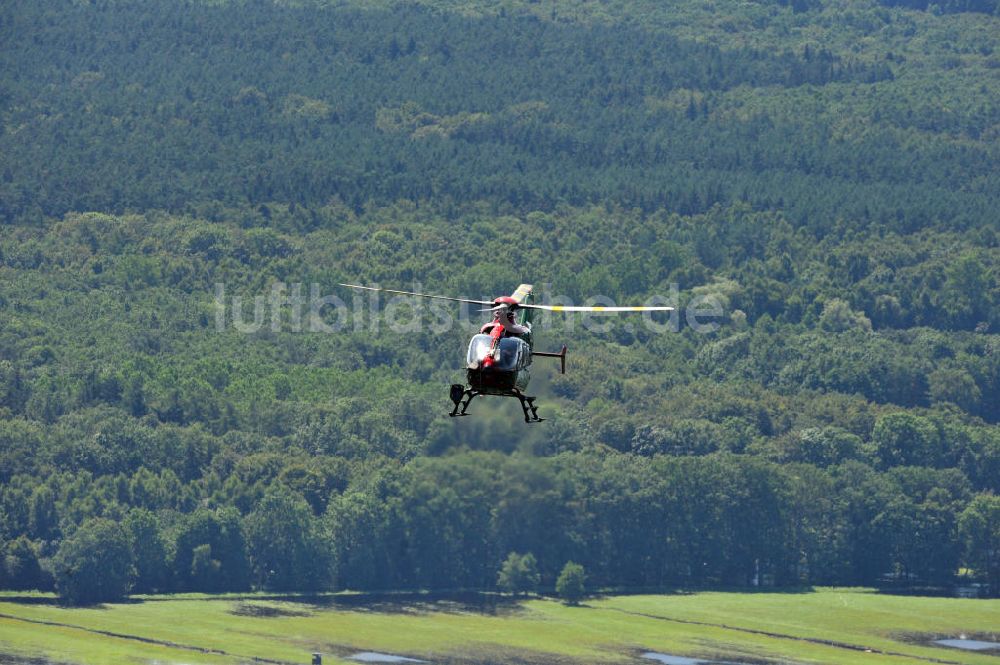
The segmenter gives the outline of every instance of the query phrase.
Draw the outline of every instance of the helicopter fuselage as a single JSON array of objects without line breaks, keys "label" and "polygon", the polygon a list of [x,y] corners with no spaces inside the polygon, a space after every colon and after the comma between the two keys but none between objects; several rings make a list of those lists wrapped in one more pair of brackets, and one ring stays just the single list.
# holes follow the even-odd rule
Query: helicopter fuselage
[{"label": "helicopter fuselage", "polygon": [[530,379],[530,366],[534,355],[557,357],[561,359],[561,371],[565,372],[565,345],[559,353],[533,352],[530,320],[525,320],[525,325],[519,326],[519,334],[510,334],[498,318],[483,326],[479,334],[471,337],[466,360],[466,375],[467,387],[460,384],[451,385],[451,398],[455,406],[450,415],[454,417],[465,415],[470,401],[480,395],[507,396],[517,398],[520,402],[526,422],[540,422],[534,402],[535,397],[524,394]]},{"label": "helicopter fuselage", "polygon": [[497,330],[494,326],[500,324],[487,324],[481,333],[474,336],[470,342],[467,357],[467,382],[470,388],[482,394],[499,395],[509,395],[526,389],[530,379],[529,367],[532,360],[531,335],[515,336],[506,336],[502,326]]}]

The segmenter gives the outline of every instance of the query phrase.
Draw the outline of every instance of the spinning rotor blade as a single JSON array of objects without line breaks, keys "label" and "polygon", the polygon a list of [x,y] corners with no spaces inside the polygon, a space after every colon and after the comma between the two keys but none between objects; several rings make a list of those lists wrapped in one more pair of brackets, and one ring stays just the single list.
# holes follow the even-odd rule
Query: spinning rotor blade
[{"label": "spinning rotor blade", "polygon": [[339,287],[340,286],[356,289],[405,295],[446,300],[451,301],[460,302],[483,305],[493,305],[493,301],[487,301],[458,298],[436,295],[402,291],[398,290],[358,285],[338,283]]},{"label": "spinning rotor blade", "polygon": [[544,310],[558,312],[634,312],[657,311],[672,311],[676,308],[669,306],[571,306],[549,305],[521,304],[516,306],[518,308]]}]

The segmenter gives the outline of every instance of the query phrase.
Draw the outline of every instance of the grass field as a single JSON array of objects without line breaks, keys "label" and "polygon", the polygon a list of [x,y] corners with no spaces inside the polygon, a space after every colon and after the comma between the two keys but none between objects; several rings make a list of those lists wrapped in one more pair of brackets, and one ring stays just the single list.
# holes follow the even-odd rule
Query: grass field
[{"label": "grass field", "polygon": [[996,640],[1000,635],[1000,601],[889,596],[858,589],[823,589],[805,593],[707,593],[601,597],[574,608],[544,598],[516,602],[491,596],[435,601],[410,595],[376,600],[345,595],[280,600],[263,596],[165,596],[87,609],[62,608],[45,596],[0,595],[0,662],[117,663],[239,663],[244,662],[309,663],[311,652],[323,652],[325,663],[353,662],[344,658],[361,650],[403,655],[436,663],[652,663],[638,657],[646,651],[739,663],[967,663],[971,665],[1000,665],[1000,654],[974,653],[928,645],[932,637],[978,636]]}]

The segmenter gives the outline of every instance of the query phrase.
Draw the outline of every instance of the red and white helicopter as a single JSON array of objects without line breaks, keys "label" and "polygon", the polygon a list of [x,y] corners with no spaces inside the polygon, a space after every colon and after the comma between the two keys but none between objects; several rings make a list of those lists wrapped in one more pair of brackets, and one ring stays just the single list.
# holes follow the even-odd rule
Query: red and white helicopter
[{"label": "red and white helicopter", "polygon": [[[531,328],[533,313],[538,310],[558,312],[629,312],[670,311],[675,308],[668,306],[570,306],[533,304],[533,285],[523,283],[509,296],[502,296],[489,301],[434,295],[351,284],[339,284],[349,288],[475,304],[486,306],[483,311],[493,311],[493,319],[482,327],[479,333],[473,336],[468,347],[466,360],[467,384],[453,384],[449,393],[455,408],[448,414],[453,417],[465,416],[470,403],[476,396],[485,395],[516,397],[520,402],[526,422],[540,422],[534,402],[536,398],[525,394],[530,377],[529,367],[534,356],[560,358],[560,373],[565,373],[567,347],[563,345],[560,352],[543,352],[534,350]],[[518,324],[515,317],[517,311],[523,311],[522,321]]]}]

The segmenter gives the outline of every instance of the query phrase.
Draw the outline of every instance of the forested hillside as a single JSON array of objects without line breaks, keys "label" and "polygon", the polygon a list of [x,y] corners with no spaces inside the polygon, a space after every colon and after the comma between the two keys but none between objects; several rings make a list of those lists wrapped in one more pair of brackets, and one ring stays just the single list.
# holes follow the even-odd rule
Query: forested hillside
[{"label": "forested hillside", "polygon": [[[80,587],[76,572],[98,560],[136,591],[492,588],[509,552],[532,553],[546,588],[570,559],[583,565],[591,587],[847,584],[947,587],[960,574],[1000,592],[1000,73],[996,2],[637,2],[184,2],[11,0],[0,12],[0,588],[53,588],[80,602],[108,592]],[[344,281],[480,298],[505,294],[530,281],[544,298],[605,296],[625,305],[679,291],[678,306],[708,295],[723,307],[717,330],[656,332],[625,316],[596,332],[572,318],[548,320],[536,340],[543,349],[570,346],[567,375],[539,367],[533,385],[546,423],[524,426],[516,405],[477,399],[466,419],[448,419],[447,385],[463,379],[465,345],[480,319],[439,327],[431,310],[404,310],[421,324],[401,335],[369,300],[337,289]],[[253,298],[296,286],[353,305],[335,333],[298,328],[291,307],[260,312],[262,326],[235,326],[232,297],[242,298],[248,323]]]}]

